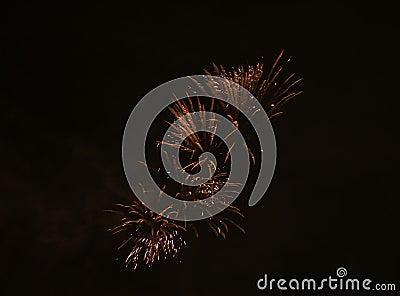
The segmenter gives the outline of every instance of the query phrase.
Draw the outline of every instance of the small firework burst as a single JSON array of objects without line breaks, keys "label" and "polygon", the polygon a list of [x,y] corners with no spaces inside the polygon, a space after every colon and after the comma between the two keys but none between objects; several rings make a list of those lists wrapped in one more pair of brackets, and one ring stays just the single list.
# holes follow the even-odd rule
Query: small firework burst
[{"label": "small firework burst", "polygon": [[118,210],[108,210],[112,212],[122,215],[121,224],[109,230],[114,234],[126,232],[128,236],[118,248],[120,251],[124,246],[131,247],[125,261],[126,267],[131,267],[135,270],[142,261],[146,266],[151,267],[156,260],[165,259],[169,257],[175,258],[183,247],[187,244],[182,235],[187,229],[173,221],[155,213],[150,210],[138,201],[135,201],[130,205],[117,204]]},{"label": "small firework burst", "polygon": [[[269,118],[282,114],[281,109],[285,103],[303,92],[295,89],[295,87],[301,82],[302,78],[297,78],[294,73],[287,75],[284,74],[284,65],[283,56],[284,52],[282,51],[278,56],[267,74],[264,71],[264,64],[259,63],[245,67],[241,66],[231,71],[226,71],[222,65],[218,66],[213,63],[213,75],[228,79],[241,85],[257,98],[264,108]],[[205,70],[206,75],[212,75],[209,71]],[[292,58],[288,58],[285,62],[290,62]],[[233,93],[233,98],[236,98]]]}]

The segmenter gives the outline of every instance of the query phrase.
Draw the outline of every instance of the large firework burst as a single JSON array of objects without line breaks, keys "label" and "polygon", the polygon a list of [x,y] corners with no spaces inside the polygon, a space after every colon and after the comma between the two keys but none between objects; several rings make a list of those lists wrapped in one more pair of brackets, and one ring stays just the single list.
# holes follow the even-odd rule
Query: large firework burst
[{"label": "large firework burst", "polygon": [[[199,155],[207,151],[211,151],[219,157],[218,162],[208,164],[215,168],[214,173],[210,168],[210,174],[203,184],[195,187],[182,185],[175,191],[175,198],[190,201],[203,201],[204,211],[209,207],[218,206],[212,198],[222,187],[229,186],[227,192],[235,192],[236,184],[228,183],[229,169],[230,147],[226,147],[223,140],[216,137],[211,133],[198,133],[198,124],[203,125],[210,124],[210,121],[191,120],[191,113],[198,111],[218,112],[227,118],[238,128],[247,128],[241,122],[239,113],[236,109],[225,105],[212,99],[206,102],[199,98],[187,98],[182,100],[175,100],[168,108],[174,121],[185,118],[180,124],[174,126],[178,144],[186,163],[183,169],[189,173],[196,173],[201,163]],[[117,204],[118,210],[110,210],[121,215],[121,224],[111,229],[112,234],[125,233],[126,237],[118,249],[129,248],[125,263],[135,269],[142,263],[150,267],[155,261],[169,257],[176,257],[185,244],[184,233],[192,232],[198,237],[198,230],[193,222],[180,222],[169,219],[153,212],[136,200],[129,205]],[[245,88],[257,98],[265,110],[270,119],[282,113],[281,108],[288,101],[302,92],[295,89],[301,79],[296,78],[295,74],[284,75],[284,64],[291,59],[283,60],[283,50],[278,56],[269,71],[264,72],[264,64],[260,63],[246,67],[242,66],[228,71],[222,66],[213,65],[213,71],[205,71],[207,75],[219,76],[235,82]],[[216,236],[226,238],[229,229],[233,227],[244,233],[244,229],[235,221],[244,217],[239,208],[231,205],[222,212],[203,221]],[[172,166],[178,167],[175,163],[176,159],[165,155],[166,160],[172,162]],[[242,96],[237,94],[232,89],[231,98],[239,100]],[[249,147],[249,154],[253,164],[257,161],[252,151]],[[168,183],[160,185],[161,191],[168,190]],[[156,173],[160,173],[161,168],[148,167]],[[159,139],[158,144],[172,145]],[[184,137],[178,135],[189,135]],[[225,206],[221,204],[221,209]]]}]

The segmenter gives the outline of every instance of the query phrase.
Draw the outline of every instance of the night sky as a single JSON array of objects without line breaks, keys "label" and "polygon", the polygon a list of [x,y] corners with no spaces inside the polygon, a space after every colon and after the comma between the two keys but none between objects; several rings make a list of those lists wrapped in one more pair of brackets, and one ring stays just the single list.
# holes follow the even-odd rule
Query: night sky
[{"label": "night sky", "polygon": [[[256,282],[265,273],[276,278],[328,277],[343,265],[352,277],[370,278],[375,282],[399,284],[399,158],[399,122],[398,62],[399,57],[397,11],[390,6],[336,5],[328,2],[306,3],[302,1],[266,1],[262,4],[243,1],[239,4],[195,2],[166,3],[123,1],[16,1],[1,9],[1,70],[4,74],[0,91],[1,168],[0,239],[1,256],[0,295],[162,295],[267,295],[257,289]],[[124,175],[121,157],[122,134],[129,115],[136,103],[149,91],[163,82],[186,75],[201,74],[214,62],[229,67],[256,63],[262,59],[268,67],[283,48],[293,60],[289,68],[304,79],[302,86],[304,93],[286,105],[284,115],[272,121],[277,140],[278,156],[274,178],[263,200],[253,208],[244,207],[246,235],[234,229],[226,240],[216,238],[210,233],[203,233],[199,239],[188,238],[189,245],[181,254],[180,259],[157,263],[150,269],[131,271],[125,269],[123,262],[116,261],[119,242],[107,230],[116,223],[115,217],[102,211],[120,202],[129,203],[132,194]],[[276,295],[288,295],[276,290]]]}]

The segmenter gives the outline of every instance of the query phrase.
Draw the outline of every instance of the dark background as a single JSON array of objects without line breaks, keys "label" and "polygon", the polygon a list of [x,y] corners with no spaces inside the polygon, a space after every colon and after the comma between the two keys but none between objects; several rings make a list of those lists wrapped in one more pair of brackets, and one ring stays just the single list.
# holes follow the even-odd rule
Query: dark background
[{"label": "dark background", "polygon": [[[344,266],[353,278],[370,278],[376,283],[399,283],[399,214],[398,169],[400,145],[398,139],[398,28],[396,8],[387,6],[345,5],[341,6],[326,2],[313,3],[281,1],[258,3],[243,1],[237,4],[202,2],[165,3],[124,1],[38,1],[34,3],[17,1],[2,8],[1,67],[4,84],[1,88],[1,170],[0,241],[1,253],[0,295],[116,295],[120,294],[141,295],[266,295],[256,289],[256,281],[265,273],[274,278],[326,277],[335,274],[338,267]],[[253,208],[244,208],[246,235],[233,230],[226,241],[205,234],[197,240],[192,239],[178,261],[163,262],[150,269],[126,271],[122,262],[116,261],[118,242],[106,231],[114,221],[102,211],[119,202],[129,202],[131,192],[123,173],[121,158],[121,140],[125,123],[136,102],[151,89],[173,78],[200,73],[212,63],[234,66],[257,62],[262,56],[268,66],[282,49],[294,57],[293,70],[303,77],[304,93],[286,106],[285,115],[273,121],[278,147],[278,161],[273,181],[264,199]]]}]

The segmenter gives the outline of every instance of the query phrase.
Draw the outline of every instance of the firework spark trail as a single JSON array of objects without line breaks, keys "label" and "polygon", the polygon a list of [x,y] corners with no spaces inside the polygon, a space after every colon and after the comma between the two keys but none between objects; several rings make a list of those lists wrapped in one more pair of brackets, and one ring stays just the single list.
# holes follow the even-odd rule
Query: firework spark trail
[{"label": "firework spark trail", "polygon": [[[212,133],[199,133],[194,131],[203,130],[206,126],[218,129],[218,123],[214,118],[203,118],[199,121],[193,119],[191,113],[202,111],[212,112],[217,111],[230,120],[236,128],[247,128],[239,119],[239,114],[237,110],[212,99],[207,103],[202,102],[200,98],[188,98],[181,100],[174,100],[168,108],[173,117],[175,122],[180,119],[179,124],[175,124],[172,136],[176,139],[175,143],[159,141],[157,145],[173,145],[179,148],[188,162],[181,168],[189,173],[194,173],[202,164],[199,155],[210,150],[215,154],[220,154],[222,161],[217,163],[210,161],[208,164],[210,172],[208,178],[200,185],[195,187],[182,185],[175,193],[175,198],[188,201],[202,201],[205,213],[209,207],[219,206],[217,200],[205,201],[208,197],[213,197],[222,187],[229,186],[227,192],[235,192],[235,184],[228,182],[230,151],[233,147],[226,147],[222,145],[225,139],[219,139]],[[155,261],[171,257],[175,258],[186,243],[184,235],[189,229],[198,237],[198,229],[192,222],[181,222],[166,218],[149,210],[146,206],[135,200],[131,205],[117,204],[119,210],[109,211],[122,215],[121,223],[110,231],[114,234],[128,233],[128,237],[123,242],[117,250],[130,247],[125,263],[135,269],[142,263],[150,268]],[[299,95],[302,91],[294,90],[301,80],[296,78],[294,73],[286,76],[283,71],[283,50],[277,58],[268,72],[264,72],[264,65],[259,63],[254,66],[240,67],[227,72],[224,67],[213,64],[213,74],[205,70],[205,74],[221,77],[236,82],[253,94],[262,105],[270,119],[282,113],[281,108],[289,100]],[[234,220],[244,218],[239,208],[231,205],[222,212],[206,219],[203,223],[218,237],[226,238],[229,229],[233,227],[244,233],[244,229]],[[242,98],[238,90],[228,87],[230,98]],[[165,155],[166,162],[172,162],[172,167],[178,167],[176,158],[171,159],[169,155]],[[209,93],[213,95],[218,89],[219,85],[209,85]],[[246,147],[249,152],[250,158],[255,165],[256,158],[250,148]],[[153,170],[148,164],[142,163],[159,174],[161,167]],[[160,186],[164,192],[168,187],[168,183]],[[238,105],[246,105],[246,102],[237,101]],[[147,194],[156,194],[147,191],[143,187],[143,191]],[[173,212],[167,214],[173,219]],[[221,209],[227,206],[221,203]]]}]

